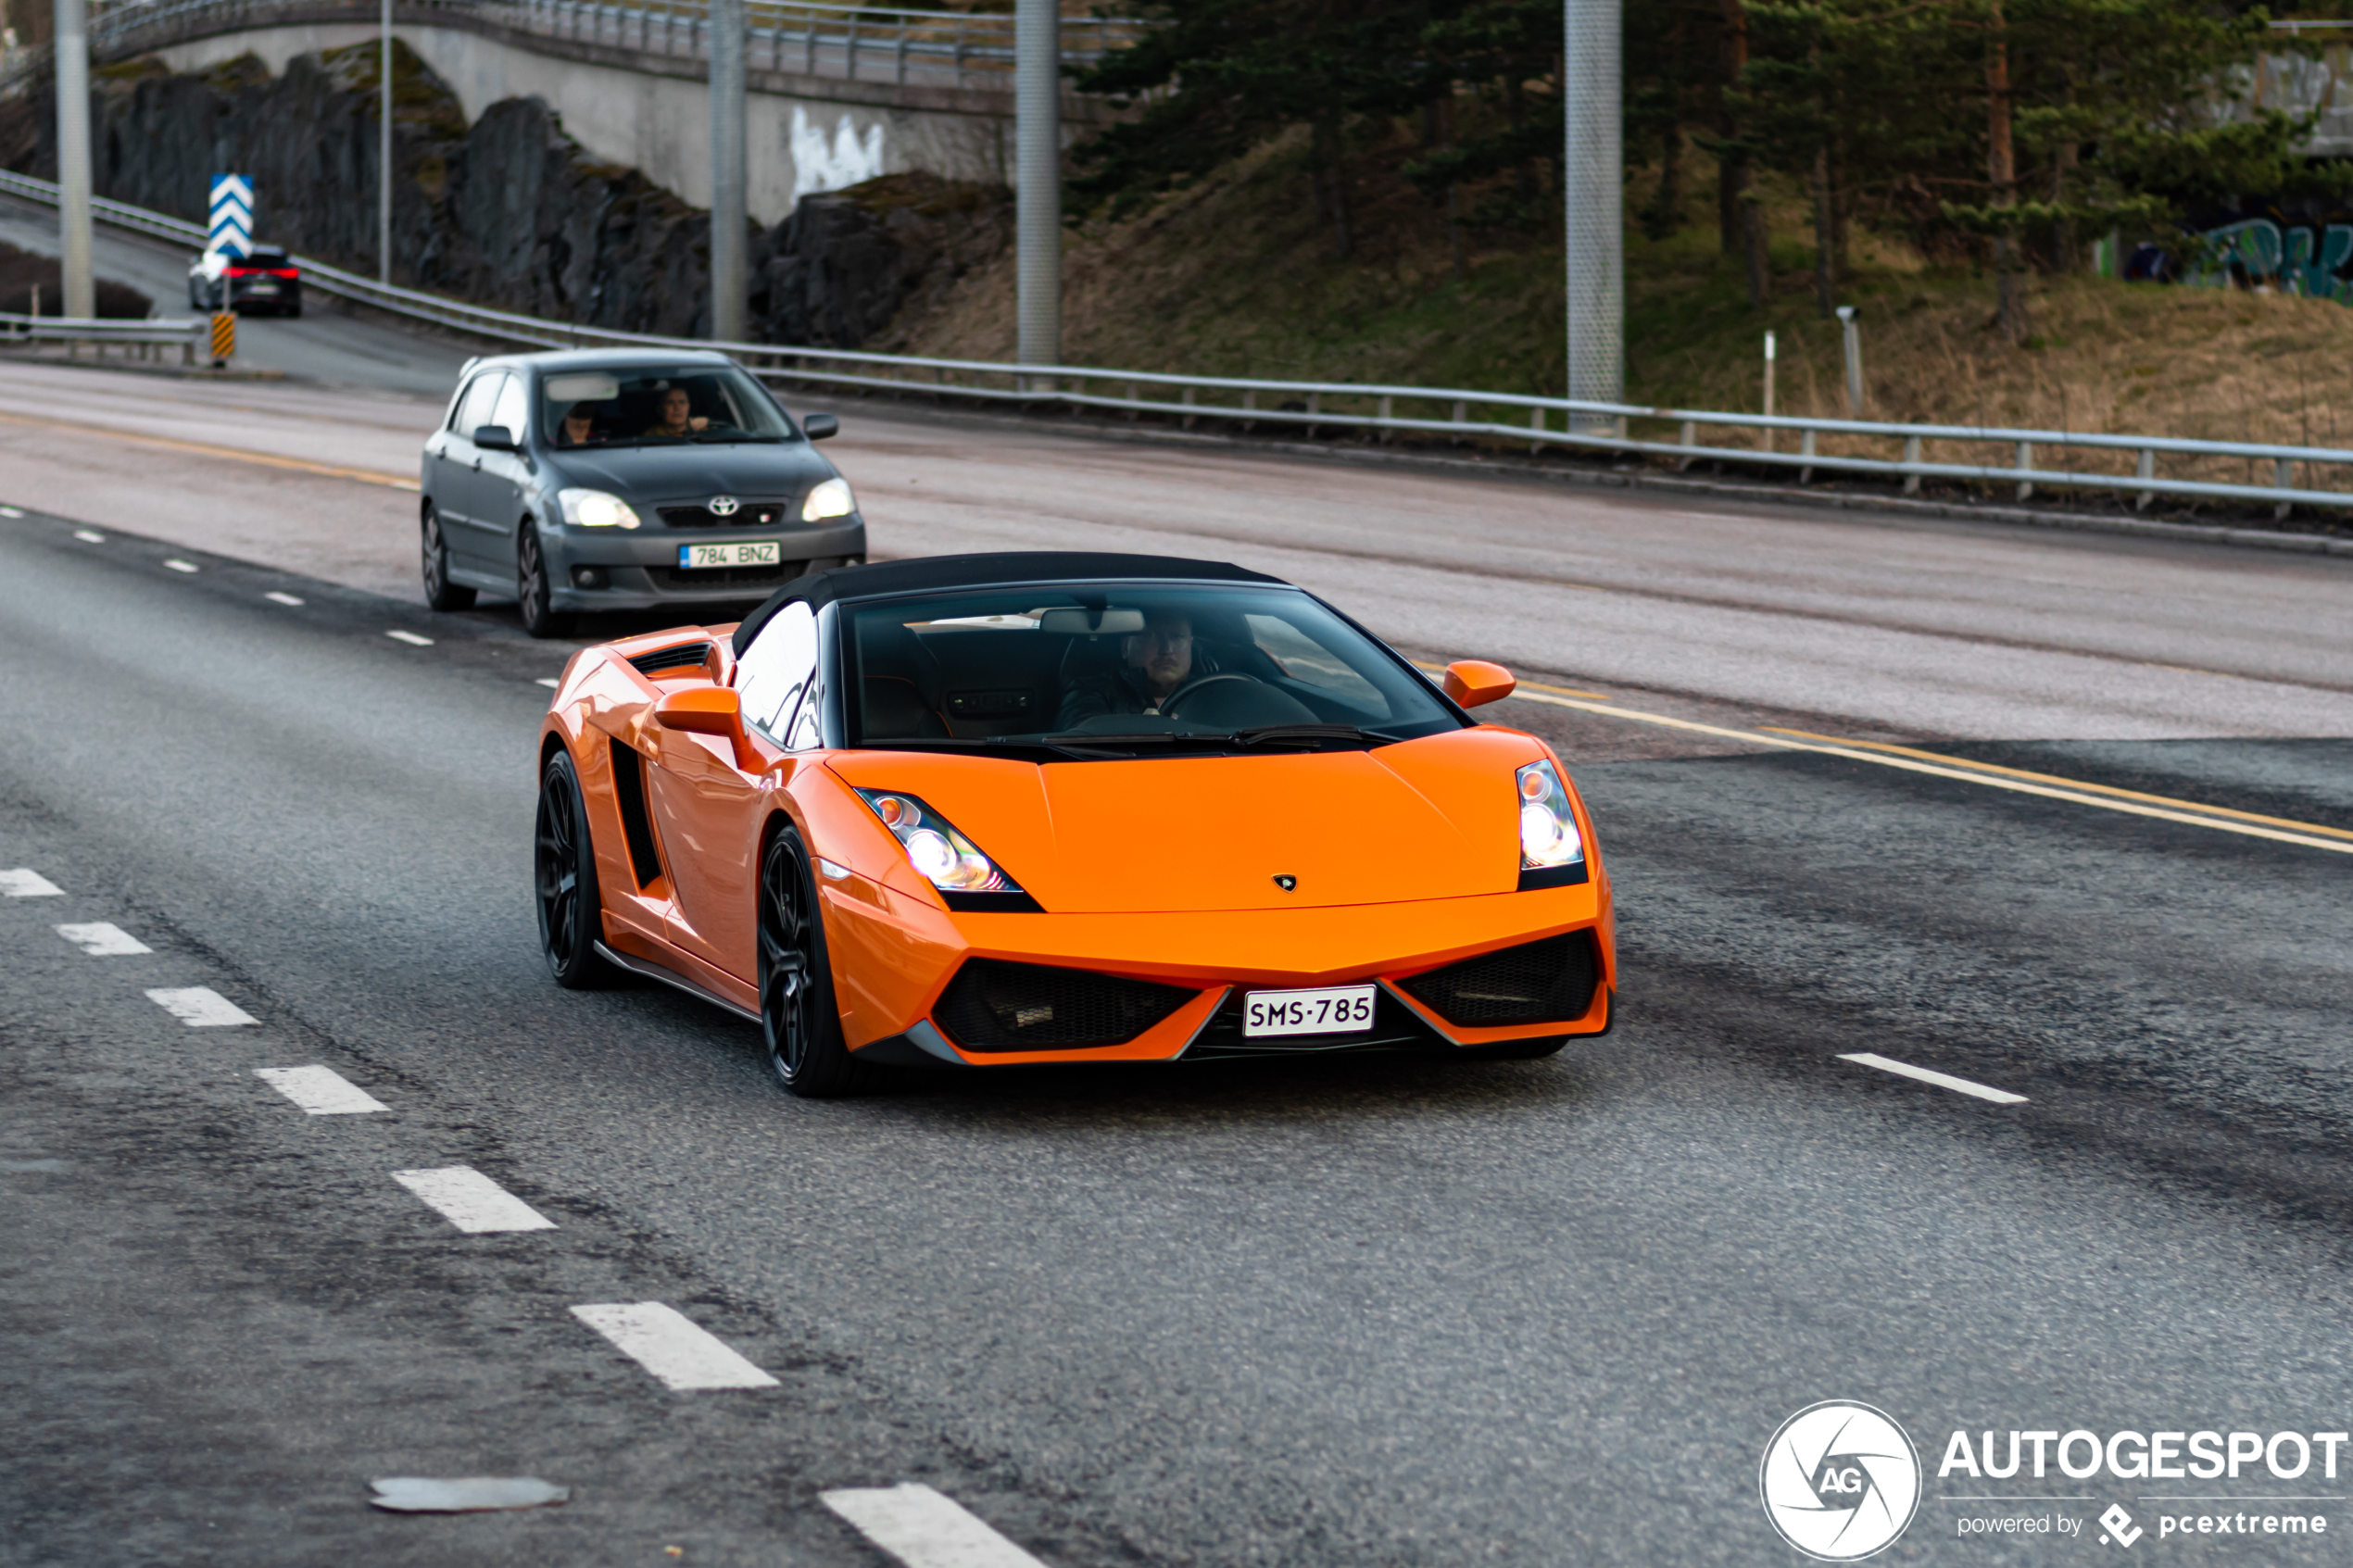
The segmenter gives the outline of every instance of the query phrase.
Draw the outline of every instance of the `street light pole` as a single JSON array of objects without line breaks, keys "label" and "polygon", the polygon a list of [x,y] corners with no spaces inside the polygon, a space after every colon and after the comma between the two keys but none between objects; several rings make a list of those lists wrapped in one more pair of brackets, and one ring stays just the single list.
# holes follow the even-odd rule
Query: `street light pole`
[{"label": "street light pole", "polygon": [[85,320],[94,316],[91,218],[92,180],[90,104],[85,0],[56,0],[54,53],[57,99],[63,315]]},{"label": "street light pole", "polygon": [[[1621,56],[1622,0],[1565,0],[1564,102],[1566,138],[1563,169],[1567,242],[1567,395],[1570,399],[1613,403],[1624,401],[1624,371]],[[1595,429],[1615,423],[1613,416],[1571,415],[1571,429]]]},{"label": "street light pole", "polygon": [[393,0],[382,0],[379,179],[379,282],[390,286],[392,267],[394,62],[393,50]]},{"label": "street light pole", "polygon": [[1016,0],[1015,75],[1016,140],[1017,362],[1026,365],[1054,365],[1061,360],[1061,247],[1062,244],[1059,0]]},{"label": "street light pole", "polygon": [[748,162],[746,82],[746,8],[744,0],[711,0],[711,58],[709,85],[711,122],[711,338],[723,342],[740,342],[748,339]]}]

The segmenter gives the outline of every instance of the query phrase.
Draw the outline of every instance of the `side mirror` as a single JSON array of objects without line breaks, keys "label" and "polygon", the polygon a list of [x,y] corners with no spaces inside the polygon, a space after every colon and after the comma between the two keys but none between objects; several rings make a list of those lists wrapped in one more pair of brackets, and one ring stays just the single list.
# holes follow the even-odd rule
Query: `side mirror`
[{"label": "side mirror", "polygon": [[813,413],[805,416],[802,420],[802,429],[806,437],[812,442],[826,439],[837,434],[840,427],[837,417],[829,413]]},{"label": "side mirror", "polygon": [[757,771],[762,760],[751,746],[742,717],[739,694],[728,687],[695,686],[669,693],[656,702],[652,715],[658,726],[670,730],[723,736],[730,741],[736,766],[747,771]]},{"label": "side mirror", "polygon": [[1511,695],[1516,684],[1516,678],[1502,666],[1483,660],[1461,660],[1449,665],[1444,673],[1442,687],[1446,695],[1462,708],[1468,709],[1497,701]]},{"label": "side mirror", "polygon": [[472,442],[479,448],[488,451],[513,451],[517,449],[517,442],[512,433],[504,425],[486,425],[476,427],[472,435]]}]

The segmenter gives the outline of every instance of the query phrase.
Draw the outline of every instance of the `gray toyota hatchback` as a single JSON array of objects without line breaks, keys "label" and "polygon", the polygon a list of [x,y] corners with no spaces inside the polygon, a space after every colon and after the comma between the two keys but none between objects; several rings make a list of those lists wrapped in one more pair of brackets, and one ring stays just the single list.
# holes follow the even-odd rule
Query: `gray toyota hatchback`
[{"label": "gray toyota hatchback", "polygon": [[578,611],[680,607],[698,613],[755,604],[798,575],[864,560],[866,535],[849,483],[810,444],[838,430],[833,415],[809,414],[798,426],[762,384],[723,355],[706,350],[579,351],[504,356],[472,360],[421,460],[422,572],[426,602],[437,610],[466,608],[480,592],[515,596],[533,636],[562,635]]}]

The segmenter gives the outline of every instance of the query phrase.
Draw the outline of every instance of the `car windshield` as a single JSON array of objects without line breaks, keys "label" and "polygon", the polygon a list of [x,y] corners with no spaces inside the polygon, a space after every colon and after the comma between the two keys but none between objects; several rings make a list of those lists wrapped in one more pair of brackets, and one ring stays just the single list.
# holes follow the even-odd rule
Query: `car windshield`
[{"label": "car windshield", "polygon": [[612,446],[699,443],[770,442],[799,439],[797,432],[772,397],[749,374],[731,365],[693,365],[651,368],[634,365],[610,368],[571,368],[541,376],[542,423],[556,445]]},{"label": "car windshield", "polygon": [[900,748],[1012,752],[1049,759],[1362,748],[1459,727],[1426,680],[1303,592],[1290,588],[1111,583],[959,591],[843,607],[856,711],[849,716],[849,744]]}]

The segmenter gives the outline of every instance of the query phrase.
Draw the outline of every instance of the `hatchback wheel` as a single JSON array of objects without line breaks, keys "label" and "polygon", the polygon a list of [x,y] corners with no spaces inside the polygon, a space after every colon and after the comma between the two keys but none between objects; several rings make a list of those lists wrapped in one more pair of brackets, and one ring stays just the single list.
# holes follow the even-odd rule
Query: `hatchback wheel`
[{"label": "hatchback wheel", "polygon": [[523,628],[535,639],[565,635],[572,628],[573,618],[570,613],[557,612],[551,608],[551,585],[541,545],[535,526],[527,521],[522,526],[517,547],[517,591]]},{"label": "hatchback wheel", "polygon": [[434,611],[455,611],[471,608],[476,600],[476,589],[454,584],[449,578],[447,546],[435,508],[426,505],[422,519],[422,568],[425,602]]}]

